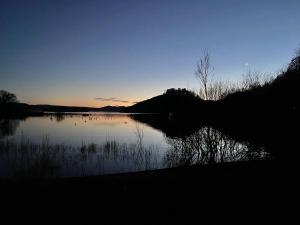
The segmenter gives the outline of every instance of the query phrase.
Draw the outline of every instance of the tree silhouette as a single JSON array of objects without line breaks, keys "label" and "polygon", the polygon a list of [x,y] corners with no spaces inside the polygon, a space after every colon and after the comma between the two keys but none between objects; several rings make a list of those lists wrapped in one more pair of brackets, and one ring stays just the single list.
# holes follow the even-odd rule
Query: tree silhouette
[{"label": "tree silhouette", "polygon": [[206,100],[208,100],[208,85],[209,77],[212,76],[212,70],[210,62],[210,57],[208,52],[205,52],[203,56],[203,58],[202,56],[197,64],[197,67],[195,73],[196,78],[199,80],[200,84],[202,87],[199,92],[200,97],[202,97]]},{"label": "tree silhouette", "polygon": [[8,92],[4,90],[0,90],[0,104],[16,103],[18,102],[16,95],[12,93]]},{"label": "tree silhouette", "polygon": [[220,99],[227,95],[235,90],[232,85],[227,84],[229,83],[225,83],[222,81],[214,81],[212,80],[213,74],[212,72],[213,68],[210,61],[210,56],[208,52],[205,52],[203,56],[204,57],[201,57],[198,63],[196,68],[195,75],[200,84],[199,96],[205,100],[211,100],[215,101]]},{"label": "tree silhouette", "polygon": [[288,71],[296,71],[300,70],[300,48],[296,50],[296,56],[297,57],[293,58],[288,67]]},{"label": "tree silhouette", "polygon": [[218,163],[239,161],[248,160],[254,160],[266,158],[267,154],[261,146],[255,146],[248,142],[240,143],[229,137],[220,131],[214,128],[210,127],[202,127],[197,131],[189,136],[172,138],[166,137],[166,141],[170,146],[164,158],[164,162],[168,167],[179,166],[184,166],[196,164],[213,164]]}]

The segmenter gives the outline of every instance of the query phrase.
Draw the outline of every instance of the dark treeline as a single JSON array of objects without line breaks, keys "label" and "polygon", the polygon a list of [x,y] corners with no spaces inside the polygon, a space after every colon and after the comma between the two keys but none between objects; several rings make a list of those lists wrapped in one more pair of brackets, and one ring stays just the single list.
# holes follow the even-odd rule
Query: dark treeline
[{"label": "dark treeline", "polygon": [[300,76],[299,57],[295,57],[291,62],[287,70],[284,71],[274,79],[262,83],[256,78],[246,80],[242,87],[237,87],[228,92],[229,88],[225,88],[226,95],[220,95],[219,100],[203,100],[193,93],[184,89],[171,89],[161,95],[145,101],[128,108],[127,111],[140,112],[156,112],[159,114],[150,116],[136,115],[132,115],[133,118],[150,125],[161,130],[169,137],[181,137],[184,135],[188,136],[194,133],[202,126],[213,126],[233,137],[241,141],[250,141],[258,145],[264,146],[266,150],[281,159],[286,158],[293,159],[297,152],[295,149],[298,143],[295,130],[297,130],[299,123],[299,94]]},{"label": "dark treeline", "polygon": [[[208,98],[208,100],[204,100],[195,93],[185,89],[169,89],[163,94],[138,103],[125,109],[126,112],[161,113],[165,113],[171,116],[182,114],[197,114],[198,118],[205,120],[218,119],[223,120],[225,115],[231,119],[244,119],[247,114],[247,119],[252,119],[248,117],[268,117],[268,113],[283,115],[286,113],[294,115],[299,111],[298,85],[300,84],[300,72],[299,67],[295,66],[295,58],[290,64],[287,70],[278,75],[275,79],[263,82],[259,82],[260,77],[251,76],[251,74],[245,79],[241,85],[232,88],[228,87],[221,87],[222,85],[217,83],[209,88],[207,92],[220,92],[217,97]],[[222,89],[214,91],[210,89]]]},{"label": "dark treeline", "polygon": [[295,149],[297,145],[296,140],[297,140],[295,132],[299,125],[299,97],[300,71],[299,66],[295,66],[294,61],[292,61],[288,69],[272,81],[260,86],[255,86],[247,90],[234,92],[225,97],[225,98],[211,104],[206,116],[208,117],[211,123],[225,131],[232,134],[236,137],[251,139],[251,141],[259,142],[263,144],[275,155],[280,155],[280,158],[288,156],[291,160],[297,152]]},{"label": "dark treeline", "polygon": [[9,103],[0,104],[0,117],[11,118],[22,118],[30,116],[40,116],[45,114],[43,113],[49,112],[60,113],[71,112],[75,113],[76,112],[120,112],[125,108],[121,106],[107,106],[99,108],[87,107],[67,106],[45,105],[31,105],[23,103],[15,102],[11,102]]}]

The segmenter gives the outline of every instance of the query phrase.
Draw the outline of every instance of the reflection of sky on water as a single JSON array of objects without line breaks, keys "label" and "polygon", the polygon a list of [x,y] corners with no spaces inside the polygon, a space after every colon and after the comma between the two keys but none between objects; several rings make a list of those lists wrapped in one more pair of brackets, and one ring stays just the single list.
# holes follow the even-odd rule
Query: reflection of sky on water
[{"label": "reflection of sky on water", "polygon": [[17,173],[21,177],[33,172],[33,176],[78,176],[139,171],[169,167],[185,166],[195,164],[211,164],[225,162],[264,159],[268,157],[263,148],[247,142],[243,143],[238,142],[224,134],[220,131],[211,127],[199,127],[199,130],[187,136],[177,137],[166,137],[162,131],[153,128],[149,125],[136,121],[126,114],[101,114],[97,113],[86,116],[69,114],[53,114],[42,117],[30,117],[25,120],[0,120],[1,135],[0,142],[0,176],[13,176]]},{"label": "reflection of sky on water", "polygon": [[[41,138],[47,136],[52,144],[60,144],[62,143],[75,146],[83,144],[82,142],[88,143],[92,142],[99,145],[107,140],[115,140],[120,142],[131,143],[136,141],[136,137],[135,133],[136,127],[136,123],[138,123],[125,114],[123,115],[117,114],[109,115],[96,113],[91,116],[73,115],[66,115],[61,121],[57,122],[55,116],[33,117],[28,118],[24,121],[21,121],[13,138],[17,140],[20,140],[22,136],[28,138],[34,142],[40,142]],[[144,144],[152,144],[161,146],[165,144],[164,138],[162,133],[144,124],[141,124],[144,134]]]}]

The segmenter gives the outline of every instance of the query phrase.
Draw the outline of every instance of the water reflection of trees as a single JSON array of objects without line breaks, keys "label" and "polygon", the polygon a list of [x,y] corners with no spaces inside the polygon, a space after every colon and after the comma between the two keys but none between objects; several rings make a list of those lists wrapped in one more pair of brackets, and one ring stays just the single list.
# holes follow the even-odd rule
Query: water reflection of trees
[{"label": "water reflection of trees", "polygon": [[262,147],[255,146],[249,143],[240,143],[232,139],[225,135],[221,132],[216,129],[209,127],[203,127],[191,135],[186,137],[182,137],[172,138],[166,137],[166,140],[170,147],[164,158],[165,165],[169,167],[178,166],[190,165],[195,164],[209,164],[227,162],[256,159],[261,159],[266,157],[266,153],[264,151]]},{"label": "water reflection of trees", "polygon": [[61,113],[57,113],[55,114],[54,115],[54,116],[56,120],[56,122],[63,122],[61,121],[65,120],[66,116],[66,114]]},{"label": "water reflection of trees", "polygon": [[0,139],[7,136],[10,136],[14,135],[16,131],[19,126],[20,122],[19,120],[2,119],[0,119]]}]

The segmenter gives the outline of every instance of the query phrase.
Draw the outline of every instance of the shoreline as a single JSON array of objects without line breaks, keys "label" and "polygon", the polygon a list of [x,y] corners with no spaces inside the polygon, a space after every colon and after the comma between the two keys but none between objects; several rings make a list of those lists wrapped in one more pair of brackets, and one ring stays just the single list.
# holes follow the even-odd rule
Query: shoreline
[{"label": "shoreline", "polygon": [[273,161],[259,161],[205,165],[200,165],[152,171],[130,173],[77,178],[67,178],[51,180],[46,180],[6,182],[0,179],[0,188],[2,204],[5,208],[3,212],[14,213],[29,213],[34,219],[38,215],[50,219],[72,221],[98,221],[110,224],[117,224],[137,222],[139,224],[178,224],[188,224],[208,219],[215,221],[222,218],[230,221],[234,218],[255,218],[259,219],[261,214],[268,218],[273,217],[275,212],[293,208],[290,199],[296,203],[295,198],[298,192],[297,186],[296,171],[297,164],[271,160]]},{"label": "shoreline", "polygon": [[[116,186],[114,187],[125,185],[138,185],[139,182],[159,183],[166,178],[165,182],[160,183],[163,185],[169,185],[173,183],[182,182],[188,180],[192,181],[192,180],[200,177],[204,180],[209,180],[213,179],[217,182],[217,177],[221,180],[228,176],[232,178],[236,178],[236,181],[242,179],[246,181],[247,179],[255,181],[256,178],[258,180],[267,174],[269,178],[275,178],[278,172],[283,172],[289,169],[288,163],[280,162],[276,160],[258,160],[254,161],[250,161],[228,162],[205,165],[194,165],[160,169],[143,171],[119,173],[115,174],[107,174],[91,176],[73,177],[43,178],[26,179],[6,178],[0,178],[1,190],[6,186],[15,186],[19,190],[23,184],[25,186],[36,185],[41,191],[45,190],[52,191],[49,187],[54,185],[58,189],[66,185],[83,185],[88,187],[88,185],[101,184],[108,186]],[[239,176],[243,174],[244,178]],[[195,184],[199,181],[195,180]]]}]

